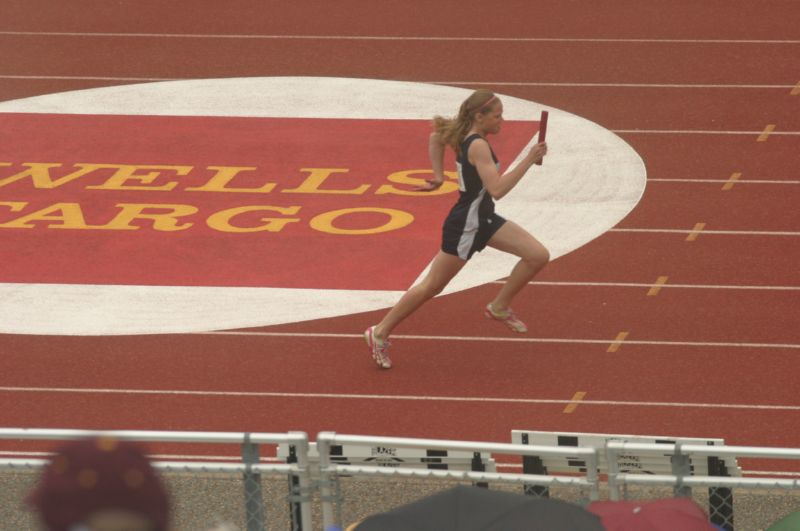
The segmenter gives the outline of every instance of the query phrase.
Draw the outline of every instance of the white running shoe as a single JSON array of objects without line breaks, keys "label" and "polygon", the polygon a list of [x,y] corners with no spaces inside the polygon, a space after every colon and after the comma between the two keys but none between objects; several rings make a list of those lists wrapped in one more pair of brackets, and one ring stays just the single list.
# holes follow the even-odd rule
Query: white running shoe
[{"label": "white running shoe", "polygon": [[371,326],[363,333],[367,344],[371,350],[373,358],[379,367],[383,369],[387,369],[391,368],[392,364],[390,357],[388,353],[388,349],[391,344],[388,339],[378,340],[374,334],[375,326]]},{"label": "white running shoe", "polygon": [[519,333],[525,333],[528,329],[524,322],[517,318],[513,311],[509,307],[504,313],[495,312],[490,303],[488,304],[485,311],[486,317],[503,322],[505,324],[513,331]]}]

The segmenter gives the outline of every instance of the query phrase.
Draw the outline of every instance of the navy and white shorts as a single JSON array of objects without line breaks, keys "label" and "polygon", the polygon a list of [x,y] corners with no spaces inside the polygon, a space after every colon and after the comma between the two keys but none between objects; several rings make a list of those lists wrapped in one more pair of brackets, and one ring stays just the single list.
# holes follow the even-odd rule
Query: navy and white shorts
[{"label": "navy and white shorts", "polygon": [[488,217],[479,217],[475,220],[468,220],[466,216],[461,215],[454,209],[444,222],[442,233],[442,243],[441,250],[446,253],[457,256],[464,260],[469,260],[475,252],[480,252],[485,248],[493,235],[506,221],[503,217],[495,213],[491,213]]}]

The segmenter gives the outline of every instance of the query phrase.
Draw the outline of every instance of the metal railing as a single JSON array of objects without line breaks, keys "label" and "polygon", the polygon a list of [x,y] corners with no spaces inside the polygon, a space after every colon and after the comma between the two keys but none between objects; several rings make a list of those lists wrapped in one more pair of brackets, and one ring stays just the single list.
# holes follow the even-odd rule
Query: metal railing
[{"label": "metal railing", "polygon": [[[153,466],[160,471],[183,472],[238,473],[244,481],[246,526],[248,531],[264,531],[269,520],[263,501],[261,475],[269,474],[287,477],[290,530],[310,531],[315,528],[312,521],[312,503],[318,493],[323,528],[342,525],[341,508],[343,498],[338,486],[340,477],[410,478],[470,481],[481,486],[496,484],[522,485],[524,493],[537,494],[536,488],[565,487],[589,493],[589,500],[598,500],[605,479],[611,501],[624,498],[628,486],[672,486],[674,496],[690,496],[692,487],[709,488],[709,513],[711,522],[729,530],[733,529],[733,489],[738,488],[800,491],[800,479],[738,477],[737,458],[800,460],[800,449],[693,444],[678,441],[673,444],[609,441],[602,447],[536,445],[351,435],[323,432],[318,435],[314,453],[306,434],[301,432],[267,433],[54,430],[50,429],[0,429],[0,440],[40,440],[61,441],[106,435],[129,441],[163,443],[237,444],[241,450],[241,463],[152,460]],[[501,473],[493,471],[493,455],[519,456],[522,460],[570,458],[580,473],[556,475],[533,473]],[[656,457],[673,470],[671,474],[637,473],[619,468],[630,456]],[[430,465],[431,458],[411,459],[342,459],[342,448],[375,448],[377,456],[388,450],[397,450],[396,456],[437,456]],[[0,469],[38,469],[48,463],[47,459],[0,458]],[[264,463],[259,454],[263,445],[280,446],[280,462]],[[703,463],[702,476],[691,470],[692,464]],[[367,450],[360,457],[372,454]],[[277,524],[269,528],[284,528]]]}]

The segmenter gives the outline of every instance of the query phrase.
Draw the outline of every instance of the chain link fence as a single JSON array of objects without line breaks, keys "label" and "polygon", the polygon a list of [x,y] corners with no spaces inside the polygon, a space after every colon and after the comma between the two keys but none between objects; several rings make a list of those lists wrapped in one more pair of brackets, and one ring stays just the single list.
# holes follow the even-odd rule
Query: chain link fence
[{"label": "chain link fence", "polygon": [[[316,444],[307,442],[304,434],[185,434],[170,432],[113,432],[118,436],[151,440],[157,437],[195,442],[198,435],[214,441],[238,441],[242,460],[235,463],[154,461],[171,493],[174,529],[231,531],[236,530],[322,531],[333,525],[347,526],[377,512],[384,512],[461,483],[537,496],[555,498],[582,505],[597,499],[651,500],[676,496],[689,496],[708,511],[710,521],[729,531],[764,529],[787,514],[800,508],[800,476],[742,477],[717,464],[736,465],[735,457],[787,459],[800,459],[800,450],[676,444],[670,446],[607,442],[605,458],[600,462],[598,449],[374,437],[321,433]],[[45,459],[0,459],[0,529],[36,529],[34,517],[21,502],[33,487]],[[619,470],[615,452],[626,462],[639,455],[645,463],[648,453],[665,457],[674,474],[650,474]],[[544,465],[566,457],[582,474],[554,475]],[[268,445],[270,462],[260,455]],[[69,432],[74,437],[88,432]],[[278,462],[271,456],[276,447]],[[499,464],[493,459],[504,455]]]},{"label": "chain link fence", "polygon": [[[783,459],[800,459],[800,449],[721,446],[706,444],[683,444],[680,440],[668,445],[611,441],[605,445],[609,477],[608,481],[611,499],[627,498],[632,486],[671,486],[670,496],[702,497],[700,503],[707,508],[710,522],[728,531],[736,529],[763,529],[779,518],[776,514],[763,515],[768,524],[761,527],[750,527],[750,522],[745,526],[741,522],[750,518],[752,514],[764,514],[763,506],[754,506],[742,511],[736,497],[746,496],[750,499],[764,499],[763,492],[775,493],[783,491],[788,499],[796,499],[800,489],[800,476],[790,479],[778,477],[743,477],[737,463],[738,458]],[[618,457],[625,454],[639,456],[663,456],[669,459],[671,474],[650,475],[620,471]],[[781,508],[769,511],[780,513]],[[703,469],[699,474],[695,467]]]},{"label": "chain link fence", "polygon": [[[241,473],[179,472],[162,472],[173,502],[174,529],[181,531],[224,530],[248,530],[247,516],[244,510],[244,487]],[[351,477],[339,478],[339,514],[345,526],[359,521],[372,514],[389,510],[459,484],[468,484],[472,482],[430,478]],[[784,516],[800,508],[800,490],[787,490],[776,486],[768,489],[732,488],[735,530],[750,531],[765,529]],[[21,502],[38,479],[38,469],[16,470],[0,470],[0,530],[36,529],[34,517]],[[290,514],[290,493],[286,477],[262,475],[261,480],[266,530],[271,531],[297,530]],[[672,488],[629,485],[625,489],[624,499],[646,501],[674,496]],[[548,492],[549,497],[580,504],[586,503],[588,493],[569,487],[550,486]],[[319,494],[313,498],[313,526],[303,527],[303,531],[323,531]],[[704,508],[709,506],[708,489],[693,488],[691,497]],[[489,482],[487,488],[522,493],[526,486]],[[601,485],[600,499],[608,499],[608,488]]]},{"label": "chain link fence", "polygon": [[[211,529],[228,530],[264,531],[270,529],[300,531],[313,529],[311,502],[312,487],[308,472],[308,438],[305,433],[295,432],[286,434],[248,433],[112,431],[0,429],[0,439],[64,441],[103,436],[129,441],[177,444],[225,444],[239,446],[241,462],[220,462],[215,457],[205,461],[165,461],[151,458],[151,463],[167,484],[171,494],[171,504],[175,529],[207,530]],[[0,460],[0,481],[8,482],[11,488],[2,491],[13,495],[5,499],[0,511],[0,529],[38,529],[33,516],[23,502],[49,459],[8,458]],[[262,446],[269,445],[271,449],[280,444],[287,445],[292,456],[283,463],[266,462],[260,455]],[[5,527],[6,522],[15,522],[9,527]]]}]

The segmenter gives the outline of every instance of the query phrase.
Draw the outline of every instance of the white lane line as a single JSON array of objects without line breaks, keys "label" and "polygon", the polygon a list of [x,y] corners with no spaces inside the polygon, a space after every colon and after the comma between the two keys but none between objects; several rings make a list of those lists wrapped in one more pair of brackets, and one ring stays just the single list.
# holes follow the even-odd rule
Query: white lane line
[{"label": "white lane line", "polygon": [[[670,289],[674,288],[693,289],[740,290],[769,291],[800,291],[800,286],[772,286],[750,285],[715,285],[693,284],[676,284],[632,283],[610,282],[579,282],[557,281],[533,281],[528,284],[534,285],[551,286],[580,287],[623,287],[648,288],[658,287],[662,289]],[[492,284],[505,284],[504,280],[493,281]]]},{"label": "white lane line", "polygon": [[[392,335],[393,339],[477,342],[545,343],[550,344],[594,344],[607,345],[613,342],[607,338],[603,339],[547,338],[486,337],[470,336],[396,335]],[[626,345],[686,346],[693,347],[758,348],[785,349],[800,349],[800,344],[768,343],[668,341],[649,340],[625,340]],[[238,331],[191,332],[184,335],[219,335],[269,337],[304,338],[351,339],[364,339],[361,334],[327,333],[293,332]]]},{"label": "white lane line", "polygon": [[[633,129],[612,129],[611,131],[618,134],[661,134],[670,135],[674,134],[699,135],[749,135],[757,137],[762,135],[763,131],[743,131],[721,130],[655,130]],[[780,136],[778,135],[791,136],[800,135],[800,131],[772,131],[769,136]]]},{"label": "white lane line", "polygon": [[372,35],[314,35],[246,34],[208,34],[186,33],[134,33],[112,32],[64,32],[42,31],[0,31],[0,35],[15,36],[42,36],[150,38],[220,39],[277,40],[387,41],[476,42],[523,42],[540,43],[545,42],[568,43],[661,43],[670,44],[800,44],[800,40],[786,39],[656,39],[634,38],[579,38],[521,37],[410,36]]},{"label": "white lane line", "polygon": [[430,83],[448,85],[491,86],[554,87],[595,88],[646,88],[669,89],[778,89],[782,90],[793,89],[797,85],[789,84],[706,84],[672,83],[665,84],[655,83],[616,83],[606,82],[602,83],[592,82],[521,82],[499,81],[492,82],[482,81],[427,81]]},{"label": "white lane line", "polygon": [[189,78],[166,78],[144,77],[119,77],[97,76],[66,76],[44,75],[0,75],[0,79],[40,80],[63,80],[74,81],[78,80],[97,81],[133,81],[137,82],[156,81],[174,81]]},{"label": "white lane line", "polygon": [[[784,231],[746,231],[724,230],[705,230],[701,231],[703,235],[731,235],[754,236],[791,236],[793,237],[800,236],[800,232]],[[607,232],[636,233],[666,233],[689,234],[696,232],[694,229],[660,229],[638,228],[612,228]]]},{"label": "white lane line", "polygon": [[[538,404],[543,405],[566,405],[572,403],[572,399],[553,399],[445,396],[392,395],[341,393],[294,393],[246,391],[170,390],[90,388],[56,388],[34,387],[17,387],[1,386],[0,392],[17,393],[103,394],[131,395],[188,396],[202,396],[267,398],[322,399],[389,400],[453,402],[474,403]],[[800,411],[800,405],[740,404],[641,401],[595,400],[583,400],[580,405],[653,407],[764,410],[789,411]]]},{"label": "white lane line", "polygon": [[[494,82],[476,81],[443,81],[401,80],[442,85],[494,86],[571,87],[632,88],[660,88],[693,89],[777,89],[781,90],[792,89],[796,85],[715,84],[664,84],[642,83],[591,83],[569,82],[518,82],[498,81]],[[94,81],[137,81],[141,82],[156,81],[168,81],[189,80],[197,78],[157,77],[127,77],[93,76],[41,75],[22,75],[0,74],[0,79],[39,80]]]},{"label": "white lane line", "polygon": [[795,477],[800,475],[800,471],[790,472],[768,471],[743,471],[744,477],[751,476],[766,476],[789,477]]},{"label": "white lane line", "polygon": [[[749,135],[758,137],[763,131],[700,130],[658,130],[636,129],[609,129],[616,134],[653,134],[676,135],[692,135],[696,134],[705,135]],[[104,77],[56,76],[28,76],[0,75],[0,79],[36,79],[69,80],[110,81],[142,81],[147,82],[188,80],[196,78],[165,78],[143,77]],[[800,135],[800,131],[772,131],[770,136],[796,136]],[[564,85],[559,83],[557,86]]]},{"label": "white lane line", "polygon": [[[648,177],[647,182],[670,182],[693,183],[728,183],[731,179],[698,179],[654,178]],[[746,180],[740,179],[736,181],[737,184],[791,184],[795,185],[800,184],[800,180]]]}]

